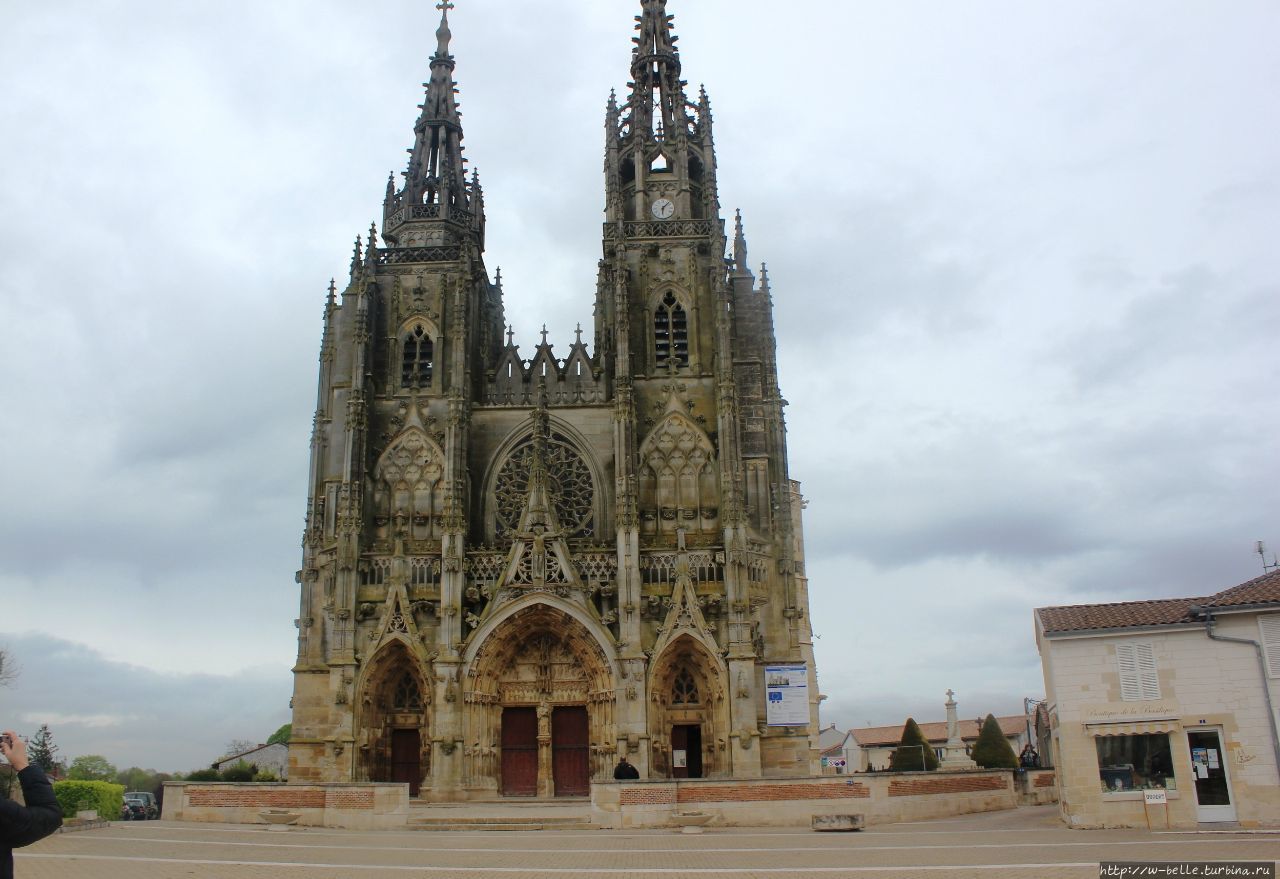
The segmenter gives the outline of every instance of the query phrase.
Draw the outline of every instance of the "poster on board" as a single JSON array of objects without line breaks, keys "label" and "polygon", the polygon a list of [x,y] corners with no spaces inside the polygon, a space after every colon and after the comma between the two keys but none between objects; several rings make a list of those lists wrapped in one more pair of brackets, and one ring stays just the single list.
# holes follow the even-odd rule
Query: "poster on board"
[{"label": "poster on board", "polygon": [[767,700],[766,717],[768,726],[807,726],[809,722],[809,703],[807,685],[807,668],[805,664],[782,666],[766,666],[765,677]]}]

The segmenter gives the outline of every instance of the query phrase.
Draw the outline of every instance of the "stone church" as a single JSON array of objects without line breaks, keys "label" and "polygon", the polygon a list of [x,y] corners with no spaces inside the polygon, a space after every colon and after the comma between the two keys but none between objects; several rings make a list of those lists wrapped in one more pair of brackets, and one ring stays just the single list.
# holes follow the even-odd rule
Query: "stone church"
[{"label": "stone church", "polygon": [[[582,796],[626,755],[644,778],[745,778],[817,774],[817,701],[797,484],[790,480],[768,276],[751,270],[740,216],[730,240],[721,213],[709,98],[688,96],[666,0],[642,0],[625,103],[609,97],[605,122],[604,221],[591,346],[579,335],[561,355],[546,338],[524,353],[504,321],[504,287],[484,267],[485,199],[478,177],[466,168],[446,0],[407,171],[387,182],[382,229],[357,240],[349,280],[341,293],[331,284],[324,315],[302,566],[289,778],[293,782],[408,782],[412,795],[441,800],[514,796]],[[774,716],[786,695],[791,714]]]}]

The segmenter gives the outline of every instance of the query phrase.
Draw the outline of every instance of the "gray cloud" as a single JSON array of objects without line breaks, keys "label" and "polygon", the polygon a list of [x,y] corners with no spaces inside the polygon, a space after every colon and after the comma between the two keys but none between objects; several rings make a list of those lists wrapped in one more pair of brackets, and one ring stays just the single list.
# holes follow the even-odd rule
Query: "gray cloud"
[{"label": "gray cloud", "polygon": [[[172,674],[111,660],[75,642],[37,634],[2,634],[0,640],[21,662],[20,674],[12,688],[0,691],[0,713],[4,726],[32,736],[42,723],[49,725],[62,760],[90,753],[102,754],[119,767],[137,766],[165,771],[186,771],[205,767],[222,754],[224,746],[233,739],[263,741],[289,718],[290,679],[286,669],[253,669],[230,674]],[[120,636],[124,645],[154,637],[153,632],[143,629]]]},{"label": "gray cloud", "polygon": [[[1239,3],[1152,17],[1146,8],[1093,1],[1052,8],[994,0],[959,5],[823,3],[781,15],[765,0],[671,0],[691,88],[705,81],[714,107],[724,213],[743,208],[753,263],[770,263],[794,476],[804,482],[815,620],[848,619],[850,636],[817,642],[827,718],[844,724],[940,718],[943,690],[960,691],[963,711],[1008,710],[1040,687],[1029,609],[1043,604],[1210,592],[1257,574],[1252,539],[1280,540],[1268,487],[1280,476],[1275,448],[1280,296],[1277,117],[1259,113],[1280,73],[1267,4]],[[0,629],[59,634],[87,665],[127,662],[138,670],[94,679],[104,699],[50,682],[40,711],[102,719],[119,677],[125,714],[143,716],[141,691],[179,707],[204,686],[258,693],[250,670],[270,666],[288,691],[306,461],[323,295],[331,275],[343,282],[353,241],[379,213],[387,171],[402,171],[436,25],[419,4],[395,0],[377,16],[356,5],[132,3],[127,17],[104,4],[68,0],[13,10],[0,72],[9,89],[0,113],[0,449],[8,463],[0,515],[0,589],[10,598]],[[578,321],[589,329],[600,240],[602,121],[609,88],[626,89],[633,5],[576,0],[550,20],[536,5],[473,0],[452,14],[468,155],[482,175],[489,213],[488,268],[504,267],[508,315],[526,352],[544,321],[563,352]],[[171,770],[205,762],[203,743],[167,757]],[[125,761],[86,723],[82,747]],[[183,707],[166,715],[179,733],[199,730]]]}]

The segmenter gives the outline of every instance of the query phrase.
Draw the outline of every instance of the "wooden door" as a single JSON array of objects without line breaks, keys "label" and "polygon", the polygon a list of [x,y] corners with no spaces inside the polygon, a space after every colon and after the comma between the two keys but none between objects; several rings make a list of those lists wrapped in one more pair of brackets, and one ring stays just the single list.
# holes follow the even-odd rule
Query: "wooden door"
[{"label": "wooden door", "polygon": [[554,789],[556,797],[569,796],[587,796],[590,792],[589,761],[589,729],[587,709],[583,706],[556,707],[552,713],[552,756]]},{"label": "wooden door", "polygon": [[502,715],[502,763],[501,772],[502,794],[506,796],[536,796],[538,777],[538,750],[537,731],[538,725],[536,709],[531,707],[504,708]]},{"label": "wooden door", "polygon": [[392,731],[391,742],[391,782],[396,783],[408,783],[410,797],[418,797],[421,780],[421,738],[420,731],[416,729],[398,729]]},{"label": "wooden door", "polygon": [[703,764],[702,727],[698,725],[691,725],[687,727],[688,766],[687,778],[700,778],[704,777]]},{"label": "wooden door", "polygon": [[703,774],[702,757],[701,726],[697,725],[677,725],[672,727],[671,740],[671,777],[676,778],[701,778]]}]

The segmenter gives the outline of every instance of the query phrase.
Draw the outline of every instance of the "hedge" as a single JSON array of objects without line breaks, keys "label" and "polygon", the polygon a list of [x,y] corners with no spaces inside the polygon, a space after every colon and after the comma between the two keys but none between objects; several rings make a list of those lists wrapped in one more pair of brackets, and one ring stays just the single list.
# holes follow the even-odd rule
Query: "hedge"
[{"label": "hedge", "polygon": [[97,811],[99,818],[106,820],[119,820],[122,814],[124,785],[106,782],[90,781],[60,781],[53,784],[54,794],[65,818],[75,818],[77,811],[93,809]]}]

